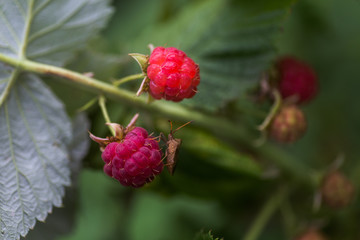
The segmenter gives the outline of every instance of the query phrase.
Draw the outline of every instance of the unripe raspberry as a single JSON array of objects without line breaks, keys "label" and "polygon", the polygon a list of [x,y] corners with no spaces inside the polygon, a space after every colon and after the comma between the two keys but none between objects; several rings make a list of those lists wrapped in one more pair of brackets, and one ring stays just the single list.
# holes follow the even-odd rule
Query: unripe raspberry
[{"label": "unripe raspberry", "polygon": [[197,64],[182,51],[172,47],[167,48],[161,47],[156,47],[151,54],[149,60],[149,64],[147,68],[147,75],[149,79],[149,92],[155,99],[159,99],[163,98],[167,100],[178,102],[186,98],[192,98],[197,91],[197,87],[200,81],[199,68]]},{"label": "unripe raspberry", "polygon": [[336,208],[340,208],[344,207],[348,205],[352,199],[354,194],[354,187],[348,178],[338,171],[334,171],[327,175],[323,180],[321,188],[321,191],[324,202],[330,207]]},{"label": "unripe raspberry", "polygon": [[276,63],[278,86],[279,90],[283,98],[285,98],[293,96],[297,97],[297,103],[301,103],[306,102],[312,99],[316,95],[318,87],[317,78],[312,68],[306,64],[293,57],[284,57],[280,59]]},{"label": "unripe raspberry", "polygon": [[303,233],[299,236],[294,239],[296,240],[326,240],[328,239],[324,237],[326,236],[323,236],[319,231],[312,229],[310,230],[309,230],[304,233]]},{"label": "unripe raspberry", "polygon": [[303,136],[306,130],[307,126],[306,120],[304,115],[302,111],[298,107],[294,105],[286,106],[281,108],[279,112],[272,121],[270,128],[270,136],[275,140],[282,143],[290,143],[294,142]]},{"label": "unripe raspberry", "polygon": [[102,158],[105,163],[104,172],[111,177],[115,178],[124,186],[140,187],[147,183],[151,182],[155,176],[161,173],[163,169],[162,156],[158,142],[152,137],[148,136],[148,132],[144,129],[140,127],[135,127],[131,123],[125,130],[119,124],[112,124],[116,132],[116,136],[103,139],[90,134],[90,137],[95,141],[99,143],[104,149],[102,154]]}]

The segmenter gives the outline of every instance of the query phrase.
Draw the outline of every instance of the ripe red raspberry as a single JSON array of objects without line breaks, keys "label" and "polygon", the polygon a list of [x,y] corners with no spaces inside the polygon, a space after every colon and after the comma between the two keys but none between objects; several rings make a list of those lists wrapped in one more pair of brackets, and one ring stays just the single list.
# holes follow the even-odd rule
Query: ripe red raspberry
[{"label": "ripe red raspberry", "polygon": [[167,48],[161,47],[156,47],[151,54],[149,60],[149,64],[147,68],[147,75],[150,80],[149,85],[149,93],[156,99],[160,99],[162,98],[176,102],[182,101],[185,98],[192,98],[195,94],[197,90],[197,87],[200,81],[199,68],[197,64],[182,51],[172,47]]},{"label": "ripe red raspberry", "polygon": [[318,87],[317,78],[312,68],[306,64],[293,57],[282,57],[277,61],[276,66],[277,71],[278,75],[278,87],[281,94],[284,99],[291,96],[297,96],[297,103],[301,103],[306,102],[312,99],[316,95]]},{"label": "ripe red raspberry", "polygon": [[117,136],[103,139],[90,135],[91,138],[102,146],[106,146],[102,154],[102,158],[105,163],[104,172],[111,177],[115,178],[124,186],[140,187],[147,183],[151,182],[155,176],[160,174],[163,170],[162,155],[157,141],[152,137],[148,136],[148,132],[144,129],[140,127],[136,127],[129,125],[125,130],[117,124],[113,124],[117,134]]},{"label": "ripe red raspberry", "polygon": [[281,108],[279,112],[272,121],[270,128],[270,136],[275,140],[282,143],[290,143],[294,142],[304,135],[307,127],[306,119],[302,111],[298,107],[294,105],[289,105],[291,106],[286,106]]}]

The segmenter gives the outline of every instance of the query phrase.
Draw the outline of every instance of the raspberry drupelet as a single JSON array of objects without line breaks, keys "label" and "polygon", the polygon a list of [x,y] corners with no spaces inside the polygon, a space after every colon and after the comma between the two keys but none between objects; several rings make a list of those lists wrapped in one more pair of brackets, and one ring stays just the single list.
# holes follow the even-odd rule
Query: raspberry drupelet
[{"label": "raspberry drupelet", "polygon": [[137,188],[154,180],[155,176],[160,174],[163,170],[162,155],[157,141],[153,137],[149,136],[147,131],[143,128],[134,126],[137,116],[136,114],[130,125],[125,129],[118,124],[110,124],[114,129],[116,133],[116,137],[98,138],[91,134],[89,135],[94,141],[98,142],[103,149],[102,158],[105,163],[104,172],[111,177],[115,178],[123,185]]},{"label": "raspberry drupelet", "polygon": [[172,47],[167,48],[161,47],[156,47],[151,54],[149,60],[149,64],[147,68],[147,75],[149,79],[149,94],[156,99],[162,99],[162,98],[176,102],[181,101],[186,98],[191,98],[196,94],[198,85],[200,81],[199,68],[197,64],[182,51]]}]

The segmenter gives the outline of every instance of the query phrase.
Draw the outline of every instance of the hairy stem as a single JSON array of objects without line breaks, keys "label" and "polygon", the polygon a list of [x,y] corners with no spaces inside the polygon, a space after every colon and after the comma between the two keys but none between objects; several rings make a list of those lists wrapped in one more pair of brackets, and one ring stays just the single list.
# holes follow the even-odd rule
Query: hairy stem
[{"label": "hairy stem", "polygon": [[268,143],[263,144],[261,147],[255,147],[252,143],[254,138],[247,128],[243,125],[235,123],[221,117],[204,113],[188,108],[176,103],[158,101],[148,104],[146,97],[136,97],[134,93],[126,90],[120,89],[110,84],[87,76],[79,73],[62,68],[45,64],[39,63],[24,59],[16,59],[0,54],[0,61],[4,62],[15,67],[17,72],[18,69],[41,74],[47,74],[63,78],[80,86],[82,86],[98,94],[121,101],[121,103],[144,109],[150,112],[166,116],[174,120],[180,120],[186,122],[192,120],[194,125],[209,129],[216,134],[223,136],[237,144],[240,144],[260,156],[275,162],[279,168],[283,169],[292,178],[307,185],[313,186],[314,182],[313,178],[308,176],[312,173],[308,167],[277,148]]}]

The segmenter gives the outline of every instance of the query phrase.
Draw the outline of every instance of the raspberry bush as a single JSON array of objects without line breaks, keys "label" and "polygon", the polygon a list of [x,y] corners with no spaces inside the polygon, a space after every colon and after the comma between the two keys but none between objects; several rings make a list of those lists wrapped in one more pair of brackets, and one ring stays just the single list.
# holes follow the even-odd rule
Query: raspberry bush
[{"label": "raspberry bush", "polygon": [[[359,239],[358,229],[359,147],[358,123],[360,118],[356,106],[358,99],[359,54],[359,7],[356,2],[275,0],[243,1],[219,0],[183,1],[37,0],[0,0],[0,240],[37,239],[171,239],[175,240],[192,239],[337,239]],[[188,126],[175,134],[169,128],[169,121],[178,127],[190,122]],[[140,113],[135,127],[136,116],[127,127],[116,124],[127,122],[136,113]]]}]

